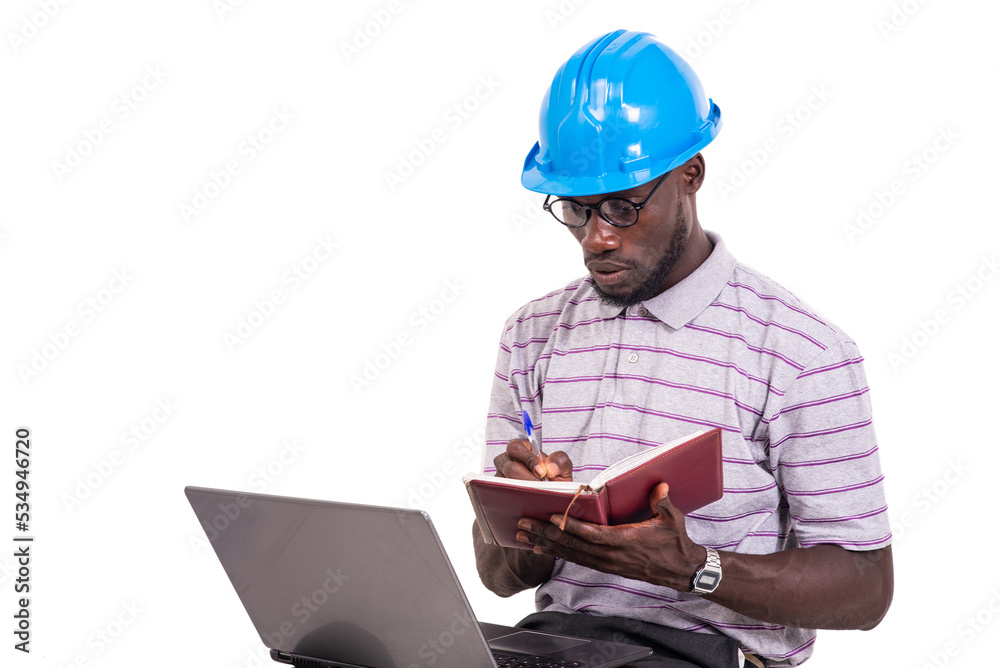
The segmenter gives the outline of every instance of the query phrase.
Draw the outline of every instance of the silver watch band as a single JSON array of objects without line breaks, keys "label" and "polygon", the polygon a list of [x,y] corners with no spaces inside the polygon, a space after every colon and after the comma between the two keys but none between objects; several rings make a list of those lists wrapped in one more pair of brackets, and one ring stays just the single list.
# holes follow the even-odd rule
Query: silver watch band
[{"label": "silver watch band", "polygon": [[719,554],[714,548],[706,547],[707,556],[706,561],[702,568],[695,574],[692,587],[692,592],[696,594],[704,594],[711,593],[715,590],[722,578],[721,561]]}]

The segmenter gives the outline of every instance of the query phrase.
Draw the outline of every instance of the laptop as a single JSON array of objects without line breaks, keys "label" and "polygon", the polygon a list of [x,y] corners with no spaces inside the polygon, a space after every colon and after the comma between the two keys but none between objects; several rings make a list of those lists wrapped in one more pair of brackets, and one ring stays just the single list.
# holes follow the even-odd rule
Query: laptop
[{"label": "laptop", "polygon": [[478,622],[428,515],[424,511],[282,497],[188,486],[184,492],[252,622],[274,660],[304,668],[495,668],[509,665],[615,667],[653,653],[648,647],[555,635]]}]

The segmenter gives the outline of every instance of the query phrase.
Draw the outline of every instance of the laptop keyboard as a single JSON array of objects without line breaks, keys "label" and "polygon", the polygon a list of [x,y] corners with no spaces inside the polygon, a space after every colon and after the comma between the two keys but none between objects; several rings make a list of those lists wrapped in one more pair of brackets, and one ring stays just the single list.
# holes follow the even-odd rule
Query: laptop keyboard
[{"label": "laptop keyboard", "polygon": [[518,655],[505,654],[494,652],[494,657],[499,668],[576,668],[584,664],[577,662],[556,659],[544,656]]}]

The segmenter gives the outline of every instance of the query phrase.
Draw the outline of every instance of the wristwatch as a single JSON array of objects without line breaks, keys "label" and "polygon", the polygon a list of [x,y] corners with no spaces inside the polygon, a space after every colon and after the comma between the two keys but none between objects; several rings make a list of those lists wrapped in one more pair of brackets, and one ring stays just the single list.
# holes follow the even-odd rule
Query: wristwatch
[{"label": "wristwatch", "polygon": [[714,592],[722,578],[721,561],[717,550],[706,546],[707,558],[705,563],[699,571],[694,575],[692,593],[702,595]]}]

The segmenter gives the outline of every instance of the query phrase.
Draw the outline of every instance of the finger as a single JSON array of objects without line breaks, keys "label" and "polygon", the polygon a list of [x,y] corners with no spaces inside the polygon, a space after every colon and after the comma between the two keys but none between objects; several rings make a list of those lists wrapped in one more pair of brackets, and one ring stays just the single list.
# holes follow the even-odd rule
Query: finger
[{"label": "finger", "polygon": [[570,534],[594,545],[617,545],[616,532],[610,527],[590,523],[571,516],[557,515],[552,515],[549,522],[556,527],[561,527],[565,518],[565,524],[560,533]]},{"label": "finger", "polygon": [[528,472],[533,473],[535,479],[544,478],[546,474],[546,469],[542,460],[534,454],[531,445],[527,440],[521,439],[513,439],[507,443],[506,454],[513,460],[521,463]]},{"label": "finger", "polygon": [[607,558],[608,546],[590,542],[580,535],[567,531],[560,530],[558,525],[563,516],[553,516],[554,523],[546,523],[532,539],[532,543],[536,546],[535,552],[547,554],[570,560],[583,565],[591,565]]},{"label": "finger", "polygon": [[545,464],[549,480],[572,481],[573,464],[568,455],[563,451],[556,451],[546,457]]},{"label": "finger", "polygon": [[496,474],[498,478],[510,478],[513,480],[538,480],[538,476],[530,471],[520,462],[513,460],[505,453],[496,457],[493,462],[497,469]]},{"label": "finger", "polygon": [[666,509],[672,506],[668,496],[669,486],[666,482],[661,482],[653,488],[650,494],[650,505],[655,514],[661,506]]},{"label": "finger", "polygon": [[494,459],[494,464],[496,468],[496,476],[504,478],[527,480],[538,480],[533,474],[519,462],[512,460],[505,452]]},{"label": "finger", "polygon": [[684,516],[682,512],[674,506],[669,497],[669,485],[666,483],[661,483],[654,487],[650,495],[650,505],[655,517],[672,524],[683,524],[684,520]]}]

